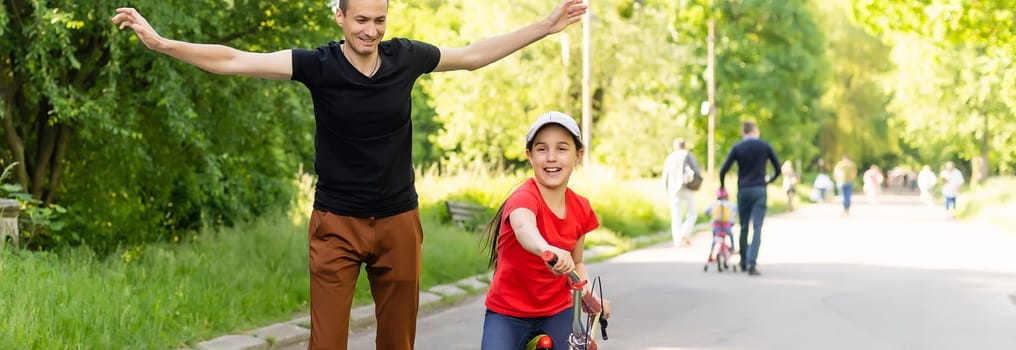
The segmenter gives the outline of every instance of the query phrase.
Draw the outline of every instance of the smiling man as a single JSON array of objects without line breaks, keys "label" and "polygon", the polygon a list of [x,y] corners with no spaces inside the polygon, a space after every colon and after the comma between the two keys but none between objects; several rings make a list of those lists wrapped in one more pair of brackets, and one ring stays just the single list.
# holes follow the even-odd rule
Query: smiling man
[{"label": "smiling man", "polygon": [[412,164],[411,90],[419,76],[432,72],[479,69],[547,36],[579,21],[588,7],[579,0],[563,0],[543,19],[515,31],[456,48],[440,48],[424,42],[400,38],[383,40],[388,18],[388,0],[339,0],[333,17],[342,30],[344,39],[312,49],[295,49],[264,53],[247,52],[220,45],[197,44],[162,38],[135,8],[118,8],[112,20],[120,29],[131,28],[146,47],[213,73],[299,81],[311,92],[315,116],[315,169],[318,179],[309,227],[311,330],[309,349],[346,349],[351,302],[360,268],[365,264],[377,312],[377,349],[413,349],[418,309],[422,234]]}]

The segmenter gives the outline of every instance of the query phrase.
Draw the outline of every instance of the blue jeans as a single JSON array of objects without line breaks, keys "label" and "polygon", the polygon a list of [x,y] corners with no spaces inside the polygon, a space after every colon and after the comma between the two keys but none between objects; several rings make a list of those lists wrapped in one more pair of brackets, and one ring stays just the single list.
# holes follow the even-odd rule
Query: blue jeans
[{"label": "blue jeans", "polygon": [[[767,194],[765,186],[754,186],[739,189],[737,195],[738,212],[740,221],[740,234],[739,241],[742,255],[741,268],[750,269],[756,265],[761,239],[761,229],[767,209]],[[751,223],[753,230],[753,238],[749,244],[748,239],[749,223]]]},{"label": "blue jeans", "polygon": [[852,182],[848,182],[841,185],[840,189],[843,200],[843,207],[845,211],[849,211],[851,204],[851,195],[853,191],[854,186]]},{"label": "blue jeans", "polygon": [[481,350],[518,350],[523,349],[526,343],[535,336],[541,334],[547,334],[553,339],[554,349],[568,349],[568,338],[571,333],[572,315],[572,308],[570,307],[552,316],[540,318],[520,318],[499,314],[488,309],[485,315],[481,345]]},{"label": "blue jeans", "polygon": [[956,201],[957,197],[953,196],[952,197],[946,196],[945,199],[945,205],[946,211],[950,211],[950,209],[956,210]]}]

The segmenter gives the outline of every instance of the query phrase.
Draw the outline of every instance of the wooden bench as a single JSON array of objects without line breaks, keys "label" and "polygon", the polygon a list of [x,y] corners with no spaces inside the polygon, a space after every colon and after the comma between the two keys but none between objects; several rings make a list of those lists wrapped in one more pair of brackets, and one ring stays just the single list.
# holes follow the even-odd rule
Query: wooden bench
[{"label": "wooden bench", "polygon": [[483,206],[467,202],[449,200],[445,202],[447,210],[453,222],[457,224],[461,228],[472,231],[478,231],[482,226],[486,215],[487,209]]},{"label": "wooden bench", "polygon": [[6,245],[7,241],[10,240],[16,248],[19,246],[19,241],[18,218],[20,211],[20,204],[16,200],[10,199],[0,199],[0,248]]}]

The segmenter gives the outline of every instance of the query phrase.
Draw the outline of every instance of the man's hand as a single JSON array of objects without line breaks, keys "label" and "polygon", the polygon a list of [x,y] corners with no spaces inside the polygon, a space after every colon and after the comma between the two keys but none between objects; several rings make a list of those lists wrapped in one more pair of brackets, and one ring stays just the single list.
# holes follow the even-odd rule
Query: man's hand
[{"label": "man's hand", "polygon": [[588,5],[584,4],[582,0],[563,0],[559,5],[555,7],[546,19],[550,24],[549,30],[548,34],[553,34],[561,31],[568,26],[581,20],[581,18],[587,11]]},{"label": "man's hand", "polygon": [[158,51],[162,47],[165,40],[158,34],[141,14],[135,8],[119,8],[115,10],[117,14],[112,19],[113,23],[119,25],[119,29],[130,28],[134,31],[138,38],[144,45],[150,49]]}]

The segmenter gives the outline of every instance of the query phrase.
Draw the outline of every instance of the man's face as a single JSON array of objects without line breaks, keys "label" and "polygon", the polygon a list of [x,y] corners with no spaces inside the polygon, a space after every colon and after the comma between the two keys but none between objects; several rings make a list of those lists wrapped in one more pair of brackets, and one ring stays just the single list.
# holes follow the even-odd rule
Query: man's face
[{"label": "man's face", "polygon": [[385,35],[388,4],[387,0],[348,0],[347,7],[344,12],[340,9],[335,12],[336,21],[343,30],[347,46],[347,50],[351,50],[360,55],[369,55],[376,51],[378,45]]}]

